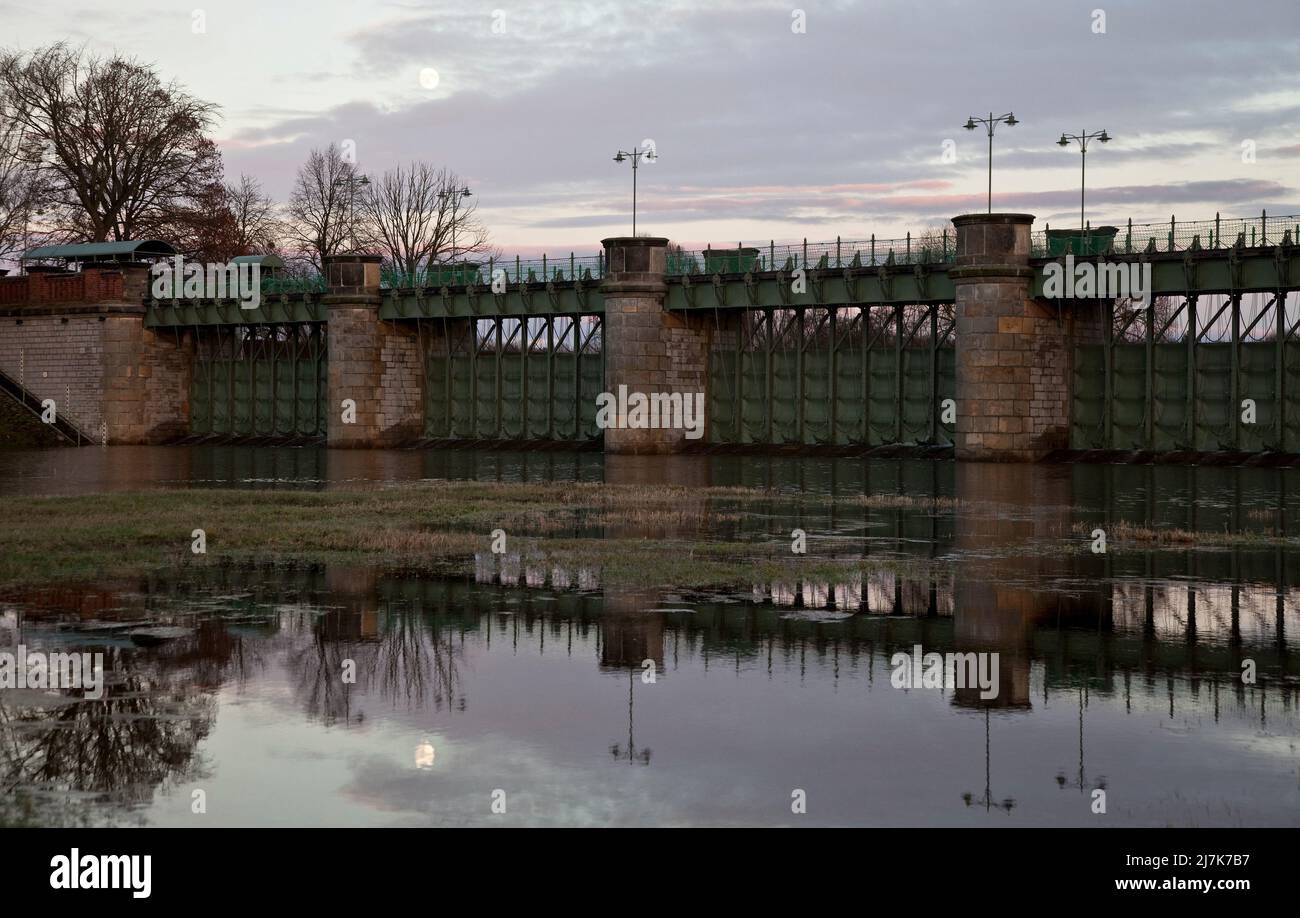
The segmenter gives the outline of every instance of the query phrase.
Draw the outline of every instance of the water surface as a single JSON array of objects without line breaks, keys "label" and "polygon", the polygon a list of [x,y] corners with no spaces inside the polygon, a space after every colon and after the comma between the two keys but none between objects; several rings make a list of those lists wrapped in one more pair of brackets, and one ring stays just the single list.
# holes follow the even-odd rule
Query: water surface
[{"label": "water surface", "polygon": [[[177,825],[1294,825],[1300,822],[1300,676],[1295,549],[1286,543],[1092,554],[1079,531],[1121,520],[1211,531],[1293,532],[1292,471],[1101,466],[1017,467],[925,462],[736,457],[610,458],[599,454],[293,450],[190,447],[0,452],[0,487],[6,494],[66,494],[153,487],[368,488],[426,479],[750,485],[778,492],[725,522],[720,535],[762,544],[784,541],[795,524],[808,530],[813,554],[865,559],[862,577],[833,585],[810,579],[709,594],[611,587],[596,569],[559,570],[486,553],[464,578],[429,578],[368,567],[224,567],[6,593],[0,601],[0,646],[104,652],[111,681],[106,699],[0,691],[0,822]],[[893,688],[891,657],[920,645],[927,652],[997,652],[1000,694],[991,702],[966,689]],[[853,499],[866,494],[951,498],[933,505],[869,506]],[[145,645],[131,633],[143,627],[177,627],[175,638]],[[1106,790],[1107,813],[1091,812],[1094,790]],[[790,812],[794,792],[806,793],[807,814]],[[1257,682],[1242,683],[1243,661],[1257,668]]]}]

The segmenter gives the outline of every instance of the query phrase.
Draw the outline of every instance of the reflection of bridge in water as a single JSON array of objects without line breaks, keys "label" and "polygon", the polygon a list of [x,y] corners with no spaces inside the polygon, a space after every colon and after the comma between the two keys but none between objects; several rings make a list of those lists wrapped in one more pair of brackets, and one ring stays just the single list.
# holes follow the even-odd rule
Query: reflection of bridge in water
[{"label": "reflection of bridge in water", "polygon": [[[154,582],[148,594],[117,593],[113,617],[157,620],[187,596],[239,594],[246,613],[231,620],[226,640],[200,642],[220,652],[221,662],[201,681],[217,685],[249,641],[294,638],[329,653],[320,669],[331,672],[335,657],[383,655],[384,682],[398,695],[425,703],[408,683],[417,669],[427,682],[434,654],[453,660],[437,691],[440,706],[460,703],[453,657],[467,640],[572,653],[575,641],[594,641],[598,666],[619,671],[651,659],[670,673],[684,654],[741,671],[770,671],[775,660],[858,669],[920,644],[927,652],[1000,651],[1002,684],[1013,688],[1008,704],[1027,704],[1031,671],[1045,692],[1088,684],[1091,691],[1153,692],[1160,680],[1184,682],[1194,694],[1202,687],[1267,706],[1271,696],[1290,704],[1300,673],[1295,644],[1300,633],[1300,590],[1250,583],[1075,583],[1069,591],[979,583],[973,590],[1021,591],[1022,606],[981,612],[959,602],[973,581],[946,575],[918,580],[891,570],[868,572],[858,584],[775,583],[733,595],[666,596],[655,590],[558,590],[466,581],[381,576],[369,569],[274,571],[274,584],[259,569],[189,574],[185,584]],[[41,590],[23,597],[21,625],[31,640],[49,626],[68,627],[68,592]],[[196,660],[203,647],[181,642],[164,659]],[[1250,658],[1258,665],[1260,685],[1241,684],[1241,661]],[[195,641],[223,620],[215,616],[197,629]],[[86,613],[86,620],[103,621],[98,607]],[[9,614],[10,628],[17,631],[19,618]]]},{"label": "reflection of bridge in water", "polygon": [[[1100,779],[1085,769],[1085,711],[1099,700],[1126,711],[1186,716],[1196,711],[1251,728],[1296,724],[1300,667],[1297,661],[1298,589],[1248,582],[1028,578],[1022,555],[1019,581],[1005,576],[1014,566],[982,558],[957,573],[867,567],[856,583],[773,582],[732,594],[681,594],[603,587],[594,574],[571,573],[568,589],[523,586],[525,566],[504,565],[508,578],[433,579],[382,574],[371,568],[214,568],[93,591],[41,590],[10,598],[0,622],[0,643],[41,646],[54,639],[68,649],[111,648],[119,683],[133,692],[126,724],[156,761],[78,771],[67,744],[93,743],[109,724],[92,701],[36,712],[19,699],[0,698],[23,729],[11,746],[21,752],[56,741],[44,772],[29,773],[22,758],[0,761],[9,783],[89,790],[128,800],[148,799],[150,785],[184,778],[194,767],[193,752],[216,715],[212,692],[281,665],[289,673],[294,705],[313,720],[342,725],[359,723],[378,700],[382,709],[443,712],[453,719],[474,705],[464,662],[482,653],[584,658],[617,682],[626,682],[627,734],[608,738],[613,758],[650,765],[649,747],[668,738],[634,732],[634,711],[641,710],[643,663],[653,660],[659,679],[671,681],[682,668],[746,679],[830,680],[842,691],[889,691],[890,657],[919,645],[927,652],[998,651],[1001,697],[985,704],[974,691],[946,691],[952,705],[986,715],[1029,710],[1051,702],[1078,709],[1078,763],[1056,774],[1062,789],[1092,787]],[[184,621],[193,632],[161,647],[135,648],[104,625]],[[969,806],[1004,808],[1016,800],[1000,796],[986,751],[985,788],[970,790]],[[1259,683],[1242,684],[1241,662],[1255,660]],[[357,663],[356,685],[339,681],[345,659]],[[984,742],[998,748],[1000,718],[994,717]],[[992,595],[1001,606],[978,605]]]}]

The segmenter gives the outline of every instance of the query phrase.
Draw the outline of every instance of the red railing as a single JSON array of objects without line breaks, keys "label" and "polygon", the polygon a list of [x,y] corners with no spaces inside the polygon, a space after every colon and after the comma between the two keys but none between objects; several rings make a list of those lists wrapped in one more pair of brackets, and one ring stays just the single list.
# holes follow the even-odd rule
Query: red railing
[{"label": "red railing", "polygon": [[27,305],[73,303],[92,303],[122,299],[124,286],[123,272],[113,269],[88,268],[76,273],[35,273],[13,277],[0,277],[0,305]]}]

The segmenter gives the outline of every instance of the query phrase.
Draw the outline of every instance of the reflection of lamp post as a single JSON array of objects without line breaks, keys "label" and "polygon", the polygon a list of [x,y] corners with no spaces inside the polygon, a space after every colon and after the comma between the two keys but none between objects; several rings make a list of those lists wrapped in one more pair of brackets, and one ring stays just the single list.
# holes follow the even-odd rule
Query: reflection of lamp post
[{"label": "reflection of lamp post", "polygon": [[1102,131],[1090,133],[1085,132],[1077,135],[1063,133],[1057,144],[1063,147],[1067,147],[1071,141],[1079,142],[1081,154],[1081,218],[1080,229],[1086,229],[1084,209],[1084,200],[1086,180],[1086,155],[1088,142],[1094,138],[1104,144],[1109,142],[1110,138],[1104,128]]},{"label": "reflection of lamp post", "polygon": [[1015,118],[1013,113],[1008,113],[995,117],[991,112],[987,118],[977,118],[971,116],[963,127],[968,130],[974,130],[977,124],[984,124],[987,130],[988,140],[988,212],[991,213],[991,167],[992,161],[993,139],[995,128],[998,123],[1004,123],[1010,126],[1014,126],[1020,122]]},{"label": "reflection of lamp post", "polygon": [[1069,781],[1066,777],[1064,770],[1058,773],[1056,780],[1059,788],[1063,789],[1068,786],[1077,787],[1081,793],[1086,789],[1097,789],[1106,790],[1106,778],[1102,776],[1096,779],[1095,788],[1088,788],[1085,777],[1084,760],[1083,717],[1085,705],[1084,700],[1084,688],[1081,684],[1079,691],[1079,760],[1078,777],[1076,781]]},{"label": "reflection of lamp post", "polygon": [[[633,708],[634,668],[629,666],[628,739],[626,753],[626,757],[629,763],[639,759],[642,765],[649,765],[652,754],[650,749],[637,750],[634,743],[633,720]],[[610,746],[611,755],[616,759],[622,758],[625,754],[619,744],[615,743]]]},{"label": "reflection of lamp post", "polygon": [[426,737],[416,748],[415,753],[415,764],[418,769],[425,770],[432,768],[435,760],[435,748]]},{"label": "reflection of lamp post", "polygon": [[457,213],[459,200],[472,195],[471,191],[467,186],[440,191],[437,195],[440,201],[445,201],[450,198],[452,202],[452,216],[451,220],[452,240],[452,250],[451,257],[454,263],[457,246],[456,240],[457,224]]},{"label": "reflection of lamp post", "polygon": [[640,159],[644,157],[649,161],[654,161],[658,158],[656,152],[652,149],[647,151],[639,150],[628,152],[619,150],[612,161],[622,163],[630,157],[632,161],[633,183],[633,207],[632,236],[636,237],[637,193],[637,171]]},{"label": "reflection of lamp post", "polygon": [[986,779],[984,792],[981,798],[976,799],[971,792],[967,792],[962,795],[963,800],[968,807],[972,804],[983,805],[987,812],[994,806],[1009,813],[1015,805],[1014,798],[1007,798],[1000,802],[993,802],[991,795],[990,738],[989,708],[985,707],[985,771]]}]

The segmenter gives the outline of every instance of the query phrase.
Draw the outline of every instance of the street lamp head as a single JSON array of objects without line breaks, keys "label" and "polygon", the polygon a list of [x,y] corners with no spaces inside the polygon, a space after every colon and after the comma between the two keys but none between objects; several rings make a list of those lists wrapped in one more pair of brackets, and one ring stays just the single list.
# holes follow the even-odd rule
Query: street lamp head
[{"label": "street lamp head", "polygon": [[622,151],[621,151],[612,159],[616,162],[620,163],[625,161],[626,157]]},{"label": "street lamp head", "polygon": [[645,154],[646,159],[652,161],[657,159],[657,154],[652,150]]},{"label": "street lamp head", "polygon": [[1065,147],[1069,145],[1069,141],[1065,135],[1066,134],[1062,134],[1061,139],[1056,143],[1060,146]]},{"label": "street lamp head", "polygon": [[358,183],[363,186],[367,186],[371,183],[367,175],[362,175],[360,178]]},{"label": "street lamp head", "polygon": [[1015,118],[1013,113],[1008,115],[1005,123],[1009,126],[1014,126],[1020,122]]},{"label": "street lamp head", "polygon": [[963,127],[967,130],[973,130],[977,127],[973,119],[974,118],[968,118],[968,120]]},{"label": "street lamp head", "polygon": [[1101,143],[1108,143],[1111,139],[1104,129],[1098,138]]}]

